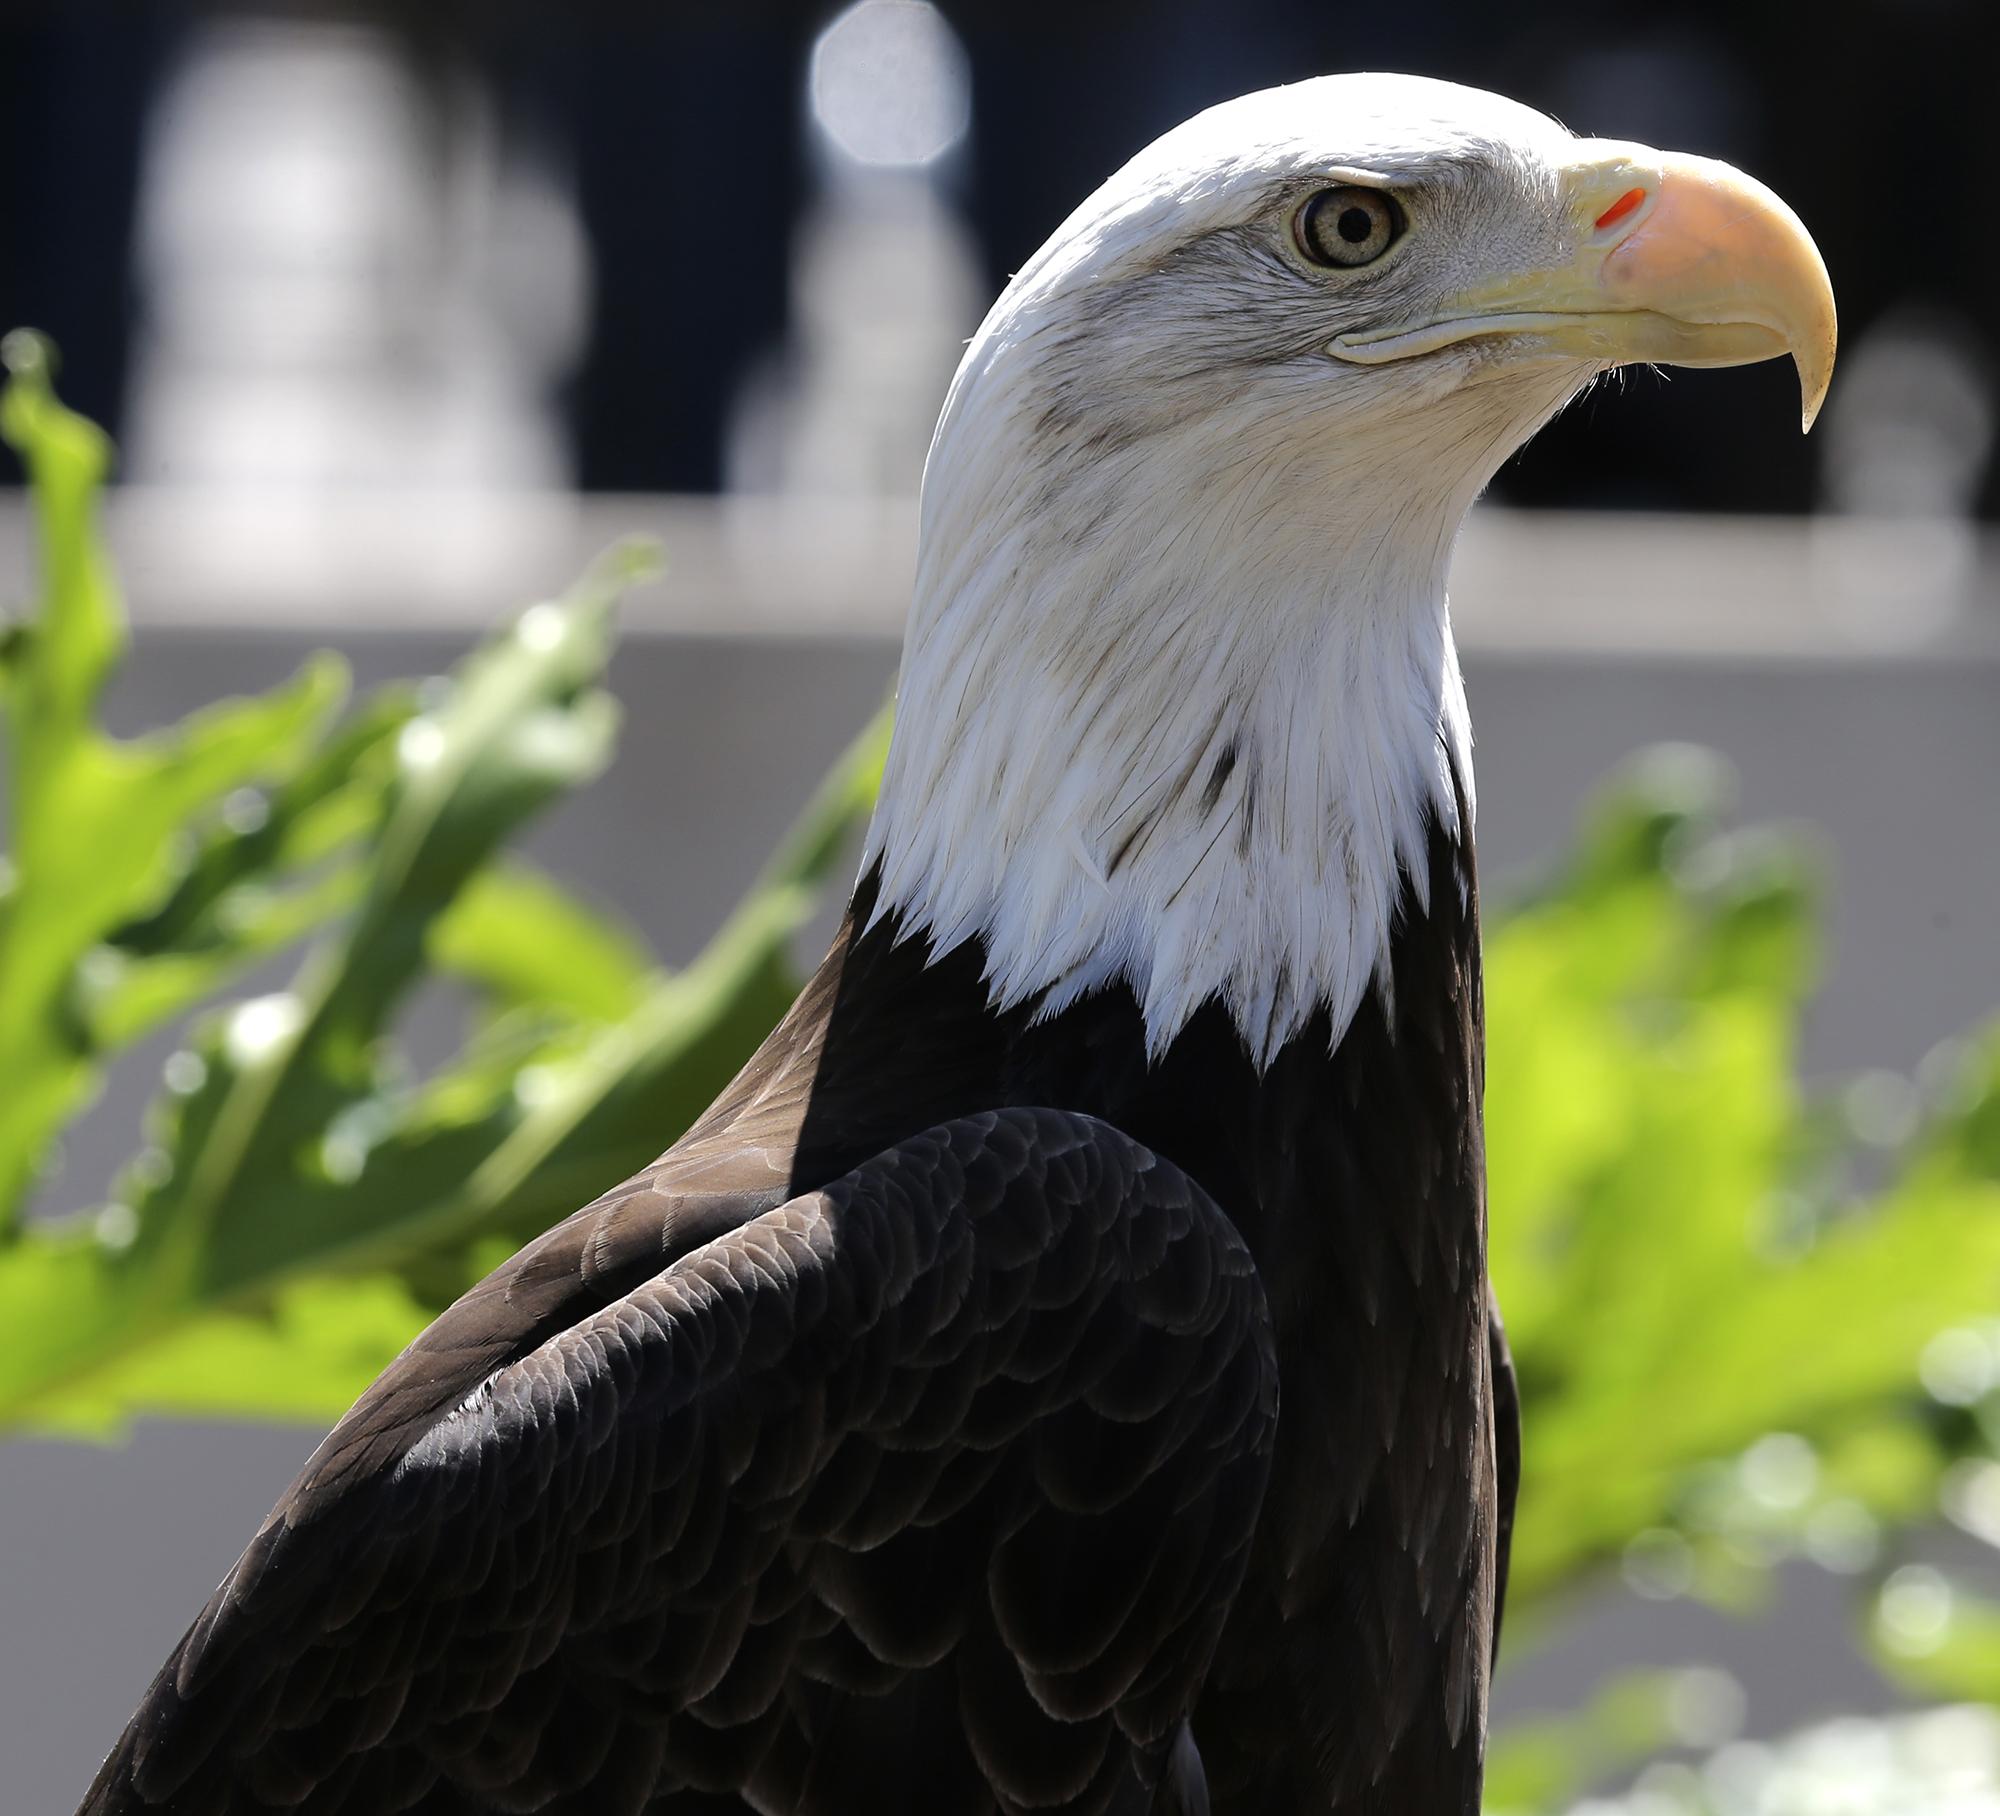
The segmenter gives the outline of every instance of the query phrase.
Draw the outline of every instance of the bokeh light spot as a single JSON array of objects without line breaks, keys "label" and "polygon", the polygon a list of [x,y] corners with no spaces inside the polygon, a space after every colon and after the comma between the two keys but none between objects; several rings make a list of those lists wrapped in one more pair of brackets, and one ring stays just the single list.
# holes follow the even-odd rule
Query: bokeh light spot
[{"label": "bokeh light spot", "polygon": [[810,95],[813,116],[835,148],[864,165],[917,166],[931,162],[962,139],[970,118],[969,66],[959,38],[938,10],[924,0],[864,0],[843,12],[817,39],[811,58]]}]

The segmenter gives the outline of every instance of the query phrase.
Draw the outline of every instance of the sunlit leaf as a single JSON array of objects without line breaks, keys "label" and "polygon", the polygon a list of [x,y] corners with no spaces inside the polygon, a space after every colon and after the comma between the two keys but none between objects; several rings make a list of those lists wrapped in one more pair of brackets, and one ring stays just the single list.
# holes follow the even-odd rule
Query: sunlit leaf
[{"label": "sunlit leaf", "polygon": [[437,968],[472,982],[499,1007],[552,1005],[589,1020],[608,1023],[632,1011],[647,986],[655,965],[637,936],[602,913],[593,911],[525,864],[514,862],[489,867],[473,876],[432,930],[429,957]]}]

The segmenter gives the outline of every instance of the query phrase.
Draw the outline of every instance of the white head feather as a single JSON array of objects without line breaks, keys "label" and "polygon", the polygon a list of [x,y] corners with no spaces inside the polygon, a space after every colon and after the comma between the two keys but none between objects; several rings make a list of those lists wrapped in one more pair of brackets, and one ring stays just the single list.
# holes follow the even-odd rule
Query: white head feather
[{"label": "white head feather", "polygon": [[[942,951],[981,937],[997,1004],[1039,997],[1045,1014],[1120,978],[1139,998],[1157,1052],[1207,998],[1221,996],[1262,1064],[1324,1004],[1338,1037],[1386,963],[1402,897],[1426,910],[1428,823],[1467,842],[1453,770],[1471,807],[1470,731],[1446,605],[1446,569],[1462,517],[1495,468],[1589,377],[1572,362],[1519,360],[1472,342],[1406,365],[1348,366],[1323,351],[1343,328],[1411,313],[1481,274],[1561,256],[1553,170],[1571,136],[1541,114],[1489,95],[1419,78],[1343,75],[1245,97],[1205,112],[1147,148],[1078,209],[1007,288],[972,341],[949,392],[925,471],[919,563],[894,738],[866,861],[882,865],[879,904]],[[1423,198],[1399,256],[1356,271],[1316,269],[1299,256],[1288,225],[1301,197],[1330,182],[1388,179]]]}]

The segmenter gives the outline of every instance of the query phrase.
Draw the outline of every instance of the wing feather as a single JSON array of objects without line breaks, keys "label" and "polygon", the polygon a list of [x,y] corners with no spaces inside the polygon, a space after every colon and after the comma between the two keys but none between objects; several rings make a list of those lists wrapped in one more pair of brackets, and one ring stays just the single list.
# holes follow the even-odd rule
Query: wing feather
[{"label": "wing feather", "polygon": [[[1144,1807],[1161,1772],[1188,1803],[1185,1722],[1237,1585],[1262,1495],[1276,1413],[1276,1369],[1262,1287],[1233,1227],[1187,1176],[1105,1124],[1064,1112],[1020,1110],[962,1118],[887,1150],[823,1190],[778,1203],[634,1280],[647,1237],[607,1235],[603,1215],[563,1227],[445,1330],[420,1342],[320,1450],[168,1662],[83,1807],[90,1816],[168,1807],[181,1816],[399,1808],[644,1811],[660,1793],[740,1790],[760,1808],[854,1808],[854,1773],[876,1760],[871,1809],[905,1808],[882,1789],[883,1736],[913,1736],[931,1792],[957,1782],[967,1809]],[[505,1292],[534,1342],[505,1341],[490,1299]],[[464,1358],[499,1359],[465,1391]]]}]

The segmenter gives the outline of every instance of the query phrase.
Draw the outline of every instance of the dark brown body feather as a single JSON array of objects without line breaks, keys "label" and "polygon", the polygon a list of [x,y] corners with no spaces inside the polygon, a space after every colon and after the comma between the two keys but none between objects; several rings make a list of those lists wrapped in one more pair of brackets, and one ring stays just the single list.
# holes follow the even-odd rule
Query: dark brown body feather
[{"label": "dark brown body feather", "polygon": [[1406,900],[1389,991],[1370,996],[1336,1048],[1317,1022],[1258,1073],[1220,1005],[1209,1004],[1152,1065],[1130,991],[1106,989],[1046,1020],[988,1008],[976,945],[932,962],[861,889],[835,949],[757,1058],[663,1160],[527,1248],[425,1331],[329,1437],[159,1677],[84,1805],[85,1812],[694,1812],[1193,1811],[1444,1816],[1474,1813],[1518,1442],[1485,1271],[1477,911],[1469,854],[1433,836],[1426,915]]}]

